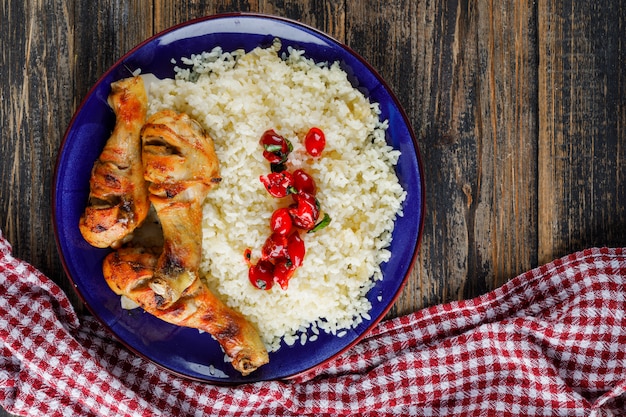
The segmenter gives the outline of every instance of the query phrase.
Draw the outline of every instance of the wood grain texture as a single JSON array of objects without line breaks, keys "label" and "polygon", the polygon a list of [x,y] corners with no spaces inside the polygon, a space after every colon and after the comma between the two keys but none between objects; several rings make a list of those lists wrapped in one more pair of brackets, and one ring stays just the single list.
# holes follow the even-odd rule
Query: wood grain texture
[{"label": "wood grain texture", "polygon": [[623,183],[626,172],[626,29],[625,2],[619,1],[598,3],[593,1],[540,2],[539,11],[540,62],[539,69],[540,143],[538,159],[539,171],[539,261],[543,262],[589,246],[626,246],[626,190]]},{"label": "wood grain texture", "polygon": [[343,42],[345,38],[345,12],[346,2],[333,0],[287,0],[283,1],[260,1],[259,8],[260,13],[276,15],[290,18],[313,27],[326,33],[338,40]]},{"label": "wood grain texture", "polygon": [[194,1],[174,2],[167,0],[155,0],[154,5],[154,14],[155,34],[170,27],[190,20],[220,13],[245,12],[258,11],[258,7],[259,1],[252,0],[252,1],[243,0],[235,1]]},{"label": "wood grain texture", "polygon": [[72,115],[93,84],[122,55],[144,39],[173,25],[214,13],[253,12],[277,15],[300,21],[325,32],[345,43],[371,63],[394,90],[413,126],[420,147],[426,175],[427,212],[421,249],[408,285],[387,317],[402,315],[429,305],[481,295],[528,269],[575,250],[591,246],[626,246],[626,0],[606,1],[455,0],[447,1],[413,0],[215,0],[90,0],[6,0],[0,4],[0,130],[0,229],[13,246],[15,256],[27,260],[62,286],[78,310],[83,309],[62,269],[53,234],[51,212],[52,179],[57,153]]},{"label": "wood grain texture", "polygon": [[3,234],[11,243],[16,255],[31,262],[49,276],[69,289],[68,281],[63,273],[56,250],[51,218],[50,199],[53,172],[58,146],[73,113],[71,84],[74,80],[70,71],[73,35],[72,27],[73,17],[72,11],[65,2],[30,1],[26,2],[12,2],[8,7],[4,2],[0,12],[2,21],[0,37],[1,60],[0,69],[2,104],[0,108],[0,120],[2,131],[0,173],[2,184],[0,188],[0,228]]},{"label": "wood grain texture", "polygon": [[75,85],[75,96],[81,101],[89,90],[110,66],[114,64],[117,60],[136,45],[150,36],[154,33],[153,10],[150,2],[140,1],[105,0],[103,1],[76,1],[74,12],[75,17],[74,30],[76,35],[73,39],[73,70]]}]

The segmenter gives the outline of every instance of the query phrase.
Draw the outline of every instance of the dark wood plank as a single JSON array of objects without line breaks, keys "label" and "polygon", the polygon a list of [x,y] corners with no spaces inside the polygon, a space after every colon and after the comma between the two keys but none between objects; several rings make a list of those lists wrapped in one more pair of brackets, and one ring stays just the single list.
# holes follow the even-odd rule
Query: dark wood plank
[{"label": "dark wood plank", "polygon": [[[463,298],[473,297],[500,286],[510,279],[537,265],[537,206],[536,163],[538,127],[537,122],[537,54],[536,3],[531,1],[508,1],[504,2],[480,2],[476,10],[476,24],[469,21],[468,27],[479,27],[475,37],[477,44],[476,76],[466,85],[470,92],[463,94],[464,98],[471,97],[471,91],[476,89],[476,102],[462,107],[461,115],[474,112],[476,123],[469,135],[477,138],[477,177],[468,189],[465,185],[461,187],[467,198],[469,234],[468,274],[465,278]],[[468,2],[468,14],[472,15],[472,2]],[[455,98],[454,102],[464,102]]]},{"label": "dark wood plank", "polygon": [[154,19],[155,31],[159,32],[172,26],[189,20],[220,13],[245,12],[254,12],[258,11],[259,4],[258,0],[240,0],[196,1],[174,2],[167,0],[155,0],[154,5]]},{"label": "dark wood plank", "polygon": [[626,31],[626,6],[623,1],[607,2],[583,1],[539,2],[538,23],[540,42],[539,86],[540,127],[539,166],[539,261],[543,262],[589,246],[626,246],[626,190],[623,185],[626,174]]},{"label": "dark wood plank", "polygon": [[142,1],[118,0],[102,0],[91,2],[77,1],[74,12],[75,16],[73,47],[74,60],[71,67],[74,75],[75,97],[81,100],[105,71],[133,47],[153,34],[154,30],[153,19],[153,10],[150,2]]},{"label": "dark wood plank", "polygon": [[194,1],[174,3],[166,0],[155,0],[154,17],[155,30],[158,32],[172,26],[192,19],[215,14],[240,12],[259,13],[280,16],[296,20],[323,31],[342,41],[345,33],[345,27],[344,2],[312,0],[265,1],[261,0],[254,0],[248,1],[244,0],[232,1],[224,0],[212,2],[202,1]]},{"label": "dark wood plank", "polygon": [[73,74],[67,70],[71,66],[72,53],[73,25],[72,2],[55,2],[51,5],[40,2],[12,2],[10,7],[0,7],[2,23],[0,27],[0,79],[0,95],[4,103],[0,107],[0,128],[2,132],[0,175],[2,182],[0,189],[0,228],[13,247],[14,256],[27,260],[62,285],[68,287],[56,250],[51,217],[50,199],[52,179],[56,155],[60,140],[72,114],[72,92]]},{"label": "dark wood plank", "polygon": [[345,36],[345,12],[346,4],[352,3],[352,1],[321,0],[296,0],[274,1],[261,0],[259,6],[259,12],[266,14],[271,14],[285,17],[296,20],[322,31],[328,34],[343,43]]}]

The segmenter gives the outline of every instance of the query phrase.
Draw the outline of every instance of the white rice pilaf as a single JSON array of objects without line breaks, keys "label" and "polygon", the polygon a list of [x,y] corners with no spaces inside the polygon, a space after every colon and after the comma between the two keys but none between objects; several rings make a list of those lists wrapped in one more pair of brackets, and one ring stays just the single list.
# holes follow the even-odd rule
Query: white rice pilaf
[{"label": "white rice pilaf", "polygon": [[[338,64],[316,63],[304,56],[302,51],[290,49],[284,55],[279,55],[280,43],[276,42],[270,47],[244,51],[224,52],[219,48],[180,61],[186,68],[176,67],[176,78],[149,83],[149,114],[167,108],[187,113],[201,123],[214,140],[223,180],[209,195],[204,207],[202,271],[208,284],[228,305],[244,314],[258,329],[269,350],[278,350],[282,339],[288,344],[314,342],[321,330],[338,335],[368,319],[371,305],[365,296],[375,281],[382,278],[380,264],[390,258],[389,246],[396,216],[402,215],[401,206],[406,195],[393,169],[401,153],[387,145],[385,139],[386,121],[380,122],[378,106],[351,85],[346,74]],[[259,140],[263,132],[272,128],[291,141],[294,147],[287,163],[291,171],[301,167],[315,178],[318,190],[317,197],[322,208],[332,219],[329,226],[315,233],[301,233],[306,245],[304,263],[296,272],[285,292],[276,284],[269,292],[253,288],[248,279],[248,267],[244,259],[245,248],[252,248],[252,261],[259,259],[261,246],[270,233],[269,219],[276,207],[289,205],[292,198],[276,199],[267,194],[258,177],[269,172],[269,164],[263,157]],[[326,134],[327,145],[321,157],[315,159],[307,155],[302,142],[306,132],[315,125]]]}]

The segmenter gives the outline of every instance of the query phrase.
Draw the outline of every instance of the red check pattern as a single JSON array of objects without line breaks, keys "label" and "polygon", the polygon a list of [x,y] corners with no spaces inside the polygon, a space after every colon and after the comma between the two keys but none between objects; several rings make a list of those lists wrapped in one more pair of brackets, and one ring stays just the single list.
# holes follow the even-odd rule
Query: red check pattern
[{"label": "red check pattern", "polygon": [[0,405],[14,414],[40,416],[281,416],[285,415],[444,416],[606,416],[626,414],[626,249],[591,249],[576,253],[520,275],[500,288],[476,299],[436,306],[381,323],[364,340],[327,365],[291,381],[272,381],[233,387],[220,387],[183,380],[132,354],[119,344],[91,317],[77,317],[64,293],[50,280],[27,263],[12,257],[10,244],[0,236]]}]

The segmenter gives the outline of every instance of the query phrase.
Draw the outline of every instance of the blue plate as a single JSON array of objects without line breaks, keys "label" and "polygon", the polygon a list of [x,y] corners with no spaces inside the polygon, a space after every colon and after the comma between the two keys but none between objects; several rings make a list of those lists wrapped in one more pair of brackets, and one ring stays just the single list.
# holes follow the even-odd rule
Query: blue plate
[{"label": "blue plate", "polygon": [[[248,14],[231,14],[214,16],[188,22],[165,31],[143,42],[124,56],[104,74],[88,94],[74,116],[64,138],[57,161],[54,185],[53,210],[56,239],[65,270],[83,301],[95,317],[131,350],[170,371],[185,377],[207,382],[233,384],[293,377],[326,362],[353,345],[384,317],[406,283],[418,250],[424,213],[423,174],[416,142],[407,117],[392,92],[375,70],[353,51],[321,32],[296,22],[277,17]],[[108,287],[101,273],[102,260],[109,251],[91,247],[81,236],[77,225],[88,198],[90,172],[114,126],[114,116],[107,103],[111,82],[130,76],[129,70],[141,69],[142,73],[152,73],[161,78],[174,76],[172,60],[220,46],[226,51],[242,48],[248,51],[258,46],[270,46],[274,38],[280,38],[285,49],[289,46],[304,50],[307,56],[317,61],[339,61],[351,78],[351,82],[373,101],[380,103],[382,118],[390,120],[386,138],[392,146],[402,152],[396,171],[408,196],[404,204],[404,217],[398,218],[393,236],[390,261],[382,265],[383,277],[367,295],[372,304],[371,318],[341,337],[322,334],[316,341],[303,345],[285,346],[270,355],[270,363],[244,378],[226,363],[220,347],[208,334],[168,324],[138,309],[129,311],[121,309],[119,298]]]}]

